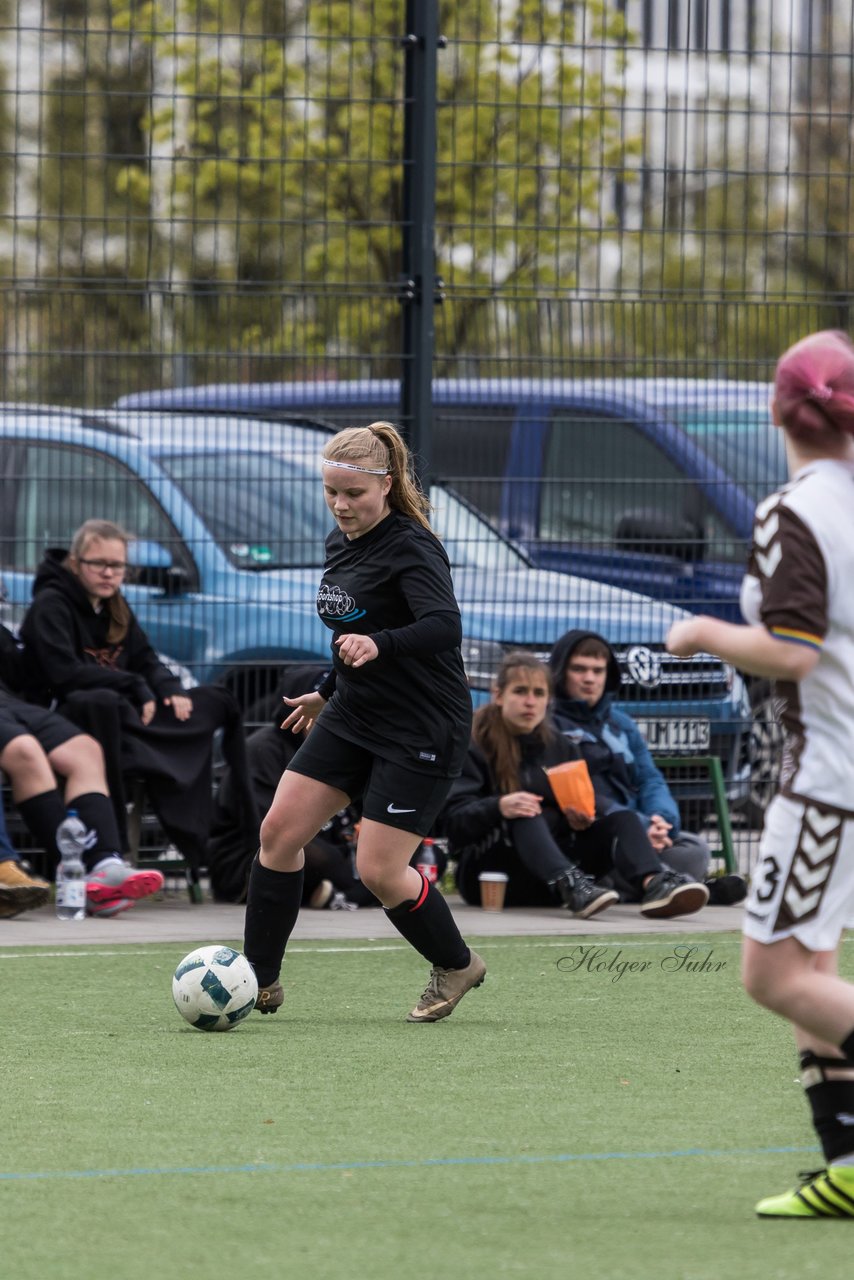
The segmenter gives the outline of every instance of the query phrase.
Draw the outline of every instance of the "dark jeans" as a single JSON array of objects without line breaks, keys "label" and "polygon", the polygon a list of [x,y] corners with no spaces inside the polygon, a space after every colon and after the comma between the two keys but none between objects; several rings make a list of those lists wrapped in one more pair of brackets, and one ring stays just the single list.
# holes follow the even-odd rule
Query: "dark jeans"
[{"label": "dark jeans", "polygon": [[619,810],[595,820],[587,829],[575,833],[575,855],[581,868],[594,877],[607,875],[614,871],[637,892],[644,878],[662,870],[662,861],[650,844],[642,821],[638,814],[628,810]]},{"label": "dark jeans", "polygon": [[499,841],[483,852],[473,853],[464,852],[460,855],[457,870],[457,885],[462,898],[471,905],[480,905],[479,874],[484,871],[502,871],[509,876],[504,902],[509,906],[531,906],[554,905],[555,899],[550,884],[574,863],[571,856],[572,844],[571,834],[561,815],[545,810],[541,815],[529,818],[518,818],[507,823],[509,841]]}]

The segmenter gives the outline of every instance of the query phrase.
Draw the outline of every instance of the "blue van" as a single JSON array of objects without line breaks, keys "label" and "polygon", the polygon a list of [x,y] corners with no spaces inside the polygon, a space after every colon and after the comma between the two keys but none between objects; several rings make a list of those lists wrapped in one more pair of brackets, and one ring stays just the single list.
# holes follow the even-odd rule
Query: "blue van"
[{"label": "blue van", "polygon": [[[17,614],[28,605],[33,575],[47,545],[67,545],[72,531],[93,515],[116,520],[138,536],[130,557],[138,572],[126,588],[129,600],[156,648],[185,666],[198,681],[220,680],[234,690],[251,722],[271,716],[275,690],[285,663],[329,660],[329,633],[316,616],[314,599],[330,520],[319,481],[319,457],[327,432],[321,427],[222,415],[118,411],[89,412],[8,406],[0,412],[0,571]],[[664,652],[662,641],[671,622],[685,614],[666,603],[571,575],[539,569],[456,493],[439,484],[433,488],[434,522],[449,552],[464,626],[464,659],[475,703],[486,700],[496,667],[507,649],[521,647],[545,656],[556,637],[572,625],[603,632],[617,648],[626,678],[622,705],[637,717],[653,748],[663,753],[720,755],[731,801],[743,799],[747,786],[744,744],[749,712],[743,681],[731,668],[713,658],[676,659]],[[709,781],[703,776],[691,779],[679,796],[709,798]]]},{"label": "blue van", "polygon": [[[738,598],[756,502],[787,478],[781,434],[770,424],[770,384],[713,380],[643,378],[579,380],[493,379],[435,380],[432,473],[450,483],[508,537],[519,543],[539,567],[577,574],[732,621],[740,620]],[[251,413],[274,419],[307,413],[341,427],[383,418],[399,421],[400,390],[397,381],[365,381],[219,384],[129,395],[118,402],[122,407]]]}]

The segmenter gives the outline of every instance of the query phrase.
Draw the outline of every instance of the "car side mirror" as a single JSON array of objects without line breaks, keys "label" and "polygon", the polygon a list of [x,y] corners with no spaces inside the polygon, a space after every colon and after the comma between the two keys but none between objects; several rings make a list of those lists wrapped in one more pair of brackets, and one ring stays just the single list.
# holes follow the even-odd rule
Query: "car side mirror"
[{"label": "car side mirror", "polygon": [[129,543],[128,559],[131,570],[131,581],[136,584],[161,590],[168,595],[179,595],[185,587],[187,573],[183,568],[173,563],[172,555],[166,548],[157,542],[139,539]]},{"label": "car side mirror", "polygon": [[705,534],[700,524],[685,516],[673,517],[662,513],[655,509],[645,508],[628,511],[619,518],[615,534],[615,545],[618,550],[643,554],[668,556],[687,563],[698,563],[703,561],[706,549]]}]

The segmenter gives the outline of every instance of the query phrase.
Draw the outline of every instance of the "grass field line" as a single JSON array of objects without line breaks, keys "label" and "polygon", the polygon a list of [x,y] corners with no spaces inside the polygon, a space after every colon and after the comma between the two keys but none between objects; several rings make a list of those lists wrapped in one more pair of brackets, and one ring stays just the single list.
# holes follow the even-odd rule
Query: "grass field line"
[{"label": "grass field line", "polygon": [[252,1163],[232,1165],[214,1165],[13,1172],[0,1171],[0,1181],[36,1181],[112,1177],[129,1178],[159,1176],[215,1175],[271,1173],[278,1174],[344,1172],[354,1170],[377,1170],[464,1166],[547,1165],[618,1160],[624,1161],[696,1158],[752,1158],[785,1154],[816,1154],[819,1148],[812,1146],[781,1146],[777,1147],[721,1149],[694,1148],[645,1152],[621,1151],[540,1155],[519,1154],[488,1156],[427,1157],[418,1159],[364,1160],[328,1162],[268,1163]]},{"label": "grass field line", "polygon": [[[721,945],[741,945],[741,934],[674,934],[668,933],[645,939],[602,937],[590,935],[570,935],[557,939],[544,938],[532,940],[510,935],[476,939],[480,945],[491,948],[509,943],[521,948],[564,948],[568,946],[591,945],[602,948],[657,948],[671,940],[677,940],[687,937],[702,944],[712,945],[716,948]],[[0,948],[0,962],[10,960],[136,956],[149,955],[152,947],[175,948],[210,945],[202,942],[193,943],[152,941],[141,948],[123,944],[113,949],[104,949],[82,944],[77,950],[29,950],[21,952],[6,951]],[[288,956],[300,954],[380,953],[405,951],[409,948],[407,943],[377,943],[341,945],[328,945],[319,942],[312,944],[293,944],[288,947]]]}]

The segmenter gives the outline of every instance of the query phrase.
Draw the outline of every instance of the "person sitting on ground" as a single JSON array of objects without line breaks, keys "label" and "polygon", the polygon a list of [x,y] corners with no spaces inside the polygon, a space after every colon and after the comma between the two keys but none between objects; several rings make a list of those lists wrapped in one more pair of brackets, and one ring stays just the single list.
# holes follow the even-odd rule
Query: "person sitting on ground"
[{"label": "person sitting on ground", "polygon": [[[356,875],[353,855],[358,811],[350,805],[333,818],[305,847],[305,867],[301,905],[312,908],[351,909],[361,906],[379,906],[379,902]],[[213,896],[216,901],[245,902],[251,864],[260,844],[260,824],[250,827],[244,822],[231,770],[227,768],[220,778],[207,854],[207,866]],[[279,685],[273,722],[249,735],[246,748],[250,780],[259,814],[268,812],[283,772],[297,751],[306,730],[297,734],[281,729],[281,722],[287,711],[281,699],[321,686],[329,673],[326,667],[301,665],[289,668]]]},{"label": "person sitting on ground", "polygon": [[232,768],[247,825],[257,825],[258,818],[248,780],[242,718],[236,701],[224,687],[199,686],[185,693],[179,679],[160,661],[120,590],[127,568],[129,535],[110,521],[88,520],[75,532],[69,551],[50,550],[36,574],[32,603],[20,628],[28,677],[28,696],[37,701],[57,700],[59,712],[100,741],[107,764],[107,778],[124,849],[127,845],[124,777],[142,777],[155,814],[194,874],[204,862],[212,809],[212,741],[215,730],[223,729],[222,751]]},{"label": "person sitting on ground", "polygon": [[[475,712],[471,744],[461,777],[454,784],[441,816],[441,828],[449,841],[451,856],[458,860],[457,881],[462,898],[471,905],[479,902],[479,874],[485,871],[501,871],[508,875],[505,901],[509,906],[562,904],[576,917],[589,918],[618,900],[618,894],[590,877],[612,871],[611,846],[579,848],[573,825],[559,808],[545,769],[580,757],[573,744],[557,732],[548,715],[552,684],[547,666],[526,652],[512,652],[503,659],[492,690],[492,701]],[[644,890],[644,914],[669,915],[698,909],[706,900],[705,888],[663,902],[656,887],[662,877],[662,865],[650,845],[618,845],[614,855],[625,879]]]},{"label": "person sitting on ground", "polygon": [[[133,901],[159,891],[165,881],[158,871],[137,871],[121,858],[119,834],[107,788],[103,755],[98,742],[56,713],[34,707],[0,689],[0,768],[10,781],[13,799],[24,823],[45,852],[52,875],[60,858],[56,842],[57,830],[72,806],[91,833],[91,845],[82,856],[87,870],[87,914],[111,917],[129,908]],[[8,879],[25,889],[23,870],[7,860],[0,863],[0,883]],[[30,881],[40,891],[48,887],[43,880]],[[56,775],[64,779],[64,794],[57,788]]]},{"label": "person sitting on ground", "polygon": [[[555,684],[554,719],[559,731],[575,745],[587,763],[596,796],[596,817],[574,820],[578,852],[609,849],[615,840],[620,848],[635,850],[638,858],[651,849],[664,869],[665,878],[653,891],[664,900],[708,900],[709,886],[702,885],[708,873],[710,852],[702,837],[681,830],[679,808],[631,717],[613,705],[621,680],[620,666],[607,640],[593,632],[570,630],[554,644],[549,661]],[[617,868],[614,879],[624,900],[646,900],[638,884],[627,883]],[[744,896],[744,881],[728,876],[729,902]]]}]

